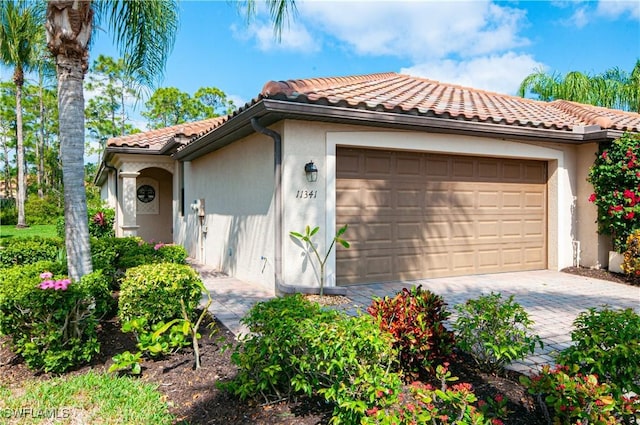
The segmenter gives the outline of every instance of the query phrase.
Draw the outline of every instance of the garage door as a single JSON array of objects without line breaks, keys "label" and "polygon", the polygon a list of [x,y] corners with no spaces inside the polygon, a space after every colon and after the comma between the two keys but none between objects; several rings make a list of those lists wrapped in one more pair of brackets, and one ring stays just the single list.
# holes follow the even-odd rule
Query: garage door
[{"label": "garage door", "polygon": [[337,284],[349,284],[526,270],[546,269],[546,223],[546,185],[547,175],[546,162],[392,151],[338,148],[336,194],[337,225],[350,224],[345,238],[353,243],[351,248],[336,250]]}]

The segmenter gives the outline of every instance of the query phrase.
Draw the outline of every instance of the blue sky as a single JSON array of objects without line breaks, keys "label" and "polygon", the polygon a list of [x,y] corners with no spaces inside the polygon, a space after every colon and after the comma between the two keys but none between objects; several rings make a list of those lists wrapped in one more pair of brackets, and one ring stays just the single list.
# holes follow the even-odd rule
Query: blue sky
[{"label": "blue sky", "polygon": [[[216,86],[240,104],[256,96],[267,81],[317,77],[336,76],[393,71],[514,95],[521,80],[537,68],[564,73],[575,70],[596,74],[614,66],[630,72],[640,55],[640,1],[593,1],[341,1],[297,0],[297,13],[284,30],[280,44],[276,41],[264,7],[259,7],[257,18],[249,24],[235,2],[223,1],[180,1],[181,22],[174,49],[168,61],[162,86],[174,86],[192,95],[199,87]],[[100,53],[117,56],[108,34],[98,34],[92,50],[93,59]]]}]

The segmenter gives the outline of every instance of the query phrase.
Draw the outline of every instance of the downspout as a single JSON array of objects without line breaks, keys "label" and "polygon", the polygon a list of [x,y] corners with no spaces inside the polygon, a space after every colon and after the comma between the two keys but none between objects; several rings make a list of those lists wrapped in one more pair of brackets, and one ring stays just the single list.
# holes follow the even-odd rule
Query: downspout
[{"label": "downspout", "polygon": [[[275,290],[277,295],[282,295],[298,293],[309,294],[319,294],[319,287],[298,286],[294,285],[287,285],[282,282],[282,247],[283,213],[282,190],[282,142],[281,135],[275,131],[260,125],[256,117],[251,118],[251,125],[255,131],[272,138],[274,142],[274,185],[275,183],[274,206],[275,209],[274,232],[275,257],[274,266]],[[346,288],[342,287],[324,287],[324,293],[328,295],[346,295]]]}]

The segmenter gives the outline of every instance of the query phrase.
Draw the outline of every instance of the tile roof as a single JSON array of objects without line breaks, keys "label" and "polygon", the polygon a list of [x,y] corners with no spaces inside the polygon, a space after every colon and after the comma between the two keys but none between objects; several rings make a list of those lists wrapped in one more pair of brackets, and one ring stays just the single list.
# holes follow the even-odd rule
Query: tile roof
[{"label": "tile roof", "polygon": [[381,73],[348,77],[322,78],[267,82],[261,93],[262,97],[317,104],[322,104],[408,114],[463,120],[552,129],[571,130],[575,126],[600,125],[603,129],[627,131],[638,131],[640,127],[640,114],[608,109],[561,100],[545,102],[490,92],[397,73]]},{"label": "tile roof", "polygon": [[154,130],[107,139],[107,147],[125,147],[146,148],[152,151],[158,151],[168,142],[175,137],[182,135],[189,139],[195,137],[205,134],[224,122],[226,117],[223,116],[194,122],[181,124]]},{"label": "tile roof", "polygon": [[597,125],[604,129],[623,131],[640,131],[640,114],[604,108],[562,100],[546,102],[490,92],[397,73],[385,73],[340,77],[301,79],[282,81],[270,81],[265,84],[259,96],[230,115],[110,139],[106,142],[108,147],[121,147],[144,148],[154,151],[159,151],[176,136],[183,135],[191,141],[221,126],[227,121],[265,99],[283,100],[297,103],[322,105],[457,120],[569,131],[576,127]]}]

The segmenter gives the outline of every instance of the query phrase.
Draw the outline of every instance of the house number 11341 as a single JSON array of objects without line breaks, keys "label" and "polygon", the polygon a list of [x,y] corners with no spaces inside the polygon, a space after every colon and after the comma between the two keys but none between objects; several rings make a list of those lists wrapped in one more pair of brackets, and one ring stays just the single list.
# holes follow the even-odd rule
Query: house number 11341
[{"label": "house number 11341", "polygon": [[296,196],[296,198],[301,199],[312,199],[316,198],[317,194],[316,190],[307,191],[309,190],[298,190]]}]

